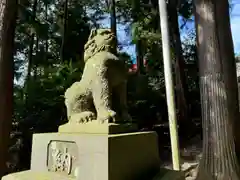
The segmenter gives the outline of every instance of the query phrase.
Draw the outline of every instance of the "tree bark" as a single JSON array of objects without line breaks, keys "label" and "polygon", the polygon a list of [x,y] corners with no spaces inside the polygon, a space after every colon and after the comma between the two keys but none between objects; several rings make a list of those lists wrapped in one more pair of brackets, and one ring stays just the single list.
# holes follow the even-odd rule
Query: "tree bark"
[{"label": "tree bark", "polygon": [[[34,63],[33,67],[32,65],[33,73],[33,80],[34,82],[37,78],[38,72],[37,73],[38,63]],[[40,37],[36,36],[35,49],[35,57],[39,56],[38,55],[39,43],[39,38]]]},{"label": "tree bark", "polygon": [[117,27],[116,12],[116,5],[115,0],[110,0],[110,11],[111,27],[111,31],[115,36],[116,38],[114,44],[115,42],[114,46],[115,48],[114,52],[115,51],[114,53],[118,52],[117,51]]},{"label": "tree bark", "polygon": [[[143,57],[144,59],[143,55],[142,42],[140,38],[140,37],[137,38],[139,38],[136,42],[135,47],[136,56],[137,64],[137,73],[140,74],[144,74],[144,68]],[[138,20],[138,14],[140,10],[140,2],[137,0],[133,0],[132,3],[132,15],[133,23],[137,22]]]},{"label": "tree bark", "polygon": [[10,135],[12,119],[13,103],[13,62],[14,42],[14,38],[16,22],[17,8],[17,0],[1,0],[0,3],[0,61],[0,92],[1,96],[0,101],[0,179],[7,171],[6,163],[8,156],[9,137]]},{"label": "tree bark", "polygon": [[136,52],[137,68],[137,72],[140,76],[140,74],[144,74],[145,72],[144,66],[144,62],[142,61],[144,61],[143,52],[142,46],[142,42],[139,38],[139,40],[137,40],[136,45]]},{"label": "tree bark", "polygon": [[[45,43],[45,59],[46,63],[48,59],[48,37],[49,39],[48,34],[49,31],[47,30],[46,38]],[[48,20],[48,2],[45,2],[45,19],[47,23]]]},{"label": "tree bark", "polygon": [[[234,111],[232,111],[230,106],[231,98],[231,91],[228,89],[230,82],[226,82],[227,70],[224,66],[231,57],[231,53],[229,52],[222,57],[222,44],[220,34],[219,23],[226,20],[227,17],[222,15],[219,17],[218,11],[225,5],[227,0],[218,0],[217,2],[214,0],[196,0],[195,3],[196,10],[195,14],[197,37],[197,43],[199,60],[200,86],[201,104],[202,110],[203,132],[203,155],[200,162],[199,171],[197,178],[197,180],[239,180],[239,167],[235,151],[235,146],[233,132],[233,123],[232,119]],[[228,8],[228,6],[224,6],[224,8]]]},{"label": "tree bark", "polygon": [[177,107],[179,111],[179,123],[184,122],[188,122],[188,115],[187,96],[187,91],[188,89],[185,78],[185,71],[184,73],[185,64],[184,59],[182,55],[182,49],[180,36],[178,20],[177,1],[175,0],[170,0],[169,4],[169,8],[170,12],[169,13],[172,33],[172,36],[173,42],[172,42],[174,50],[175,58],[175,75],[176,91]]},{"label": "tree bark", "polygon": [[67,34],[67,30],[68,16],[68,0],[65,0],[64,9],[64,23],[63,21],[64,25],[63,30],[62,42],[61,47],[61,52],[60,54],[61,58],[60,56],[62,63],[65,59],[65,43]]},{"label": "tree bark", "polygon": [[[230,110],[232,111],[230,120],[231,119],[235,125],[234,126],[234,132],[236,148],[237,154],[240,153],[240,130],[239,132],[240,122],[239,118],[240,116],[239,112],[238,89],[237,79],[236,66],[236,59],[235,61],[233,42],[231,30],[230,25],[230,17],[229,6],[228,1],[224,1],[221,3],[219,3],[216,9],[216,16],[218,19],[218,25],[217,23],[219,41],[220,51],[220,57],[224,60],[223,62],[223,66],[224,76],[226,84],[228,91],[230,91],[228,95],[229,97],[228,105]],[[224,17],[224,19],[221,18]]]},{"label": "tree bark", "polygon": [[[30,36],[29,52],[28,53],[28,62],[27,77],[25,83],[28,83],[29,80],[31,75],[31,72],[33,64],[33,57],[34,41],[35,34],[34,32],[30,32],[32,33]],[[35,21],[37,8],[38,0],[34,0],[32,10],[32,15],[31,19],[34,21]]]}]

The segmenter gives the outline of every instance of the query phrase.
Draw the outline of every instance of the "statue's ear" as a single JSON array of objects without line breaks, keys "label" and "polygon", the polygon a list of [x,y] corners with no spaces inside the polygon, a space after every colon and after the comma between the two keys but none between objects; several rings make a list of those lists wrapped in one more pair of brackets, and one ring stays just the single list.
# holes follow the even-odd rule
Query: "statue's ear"
[{"label": "statue's ear", "polygon": [[92,29],[91,31],[88,39],[90,39],[88,40],[92,39],[95,35],[96,37],[97,31],[96,29]]},{"label": "statue's ear", "polygon": [[110,29],[106,29],[102,28],[104,29],[99,29],[97,30],[97,34],[101,35],[105,35],[106,34],[107,35],[112,33]]}]

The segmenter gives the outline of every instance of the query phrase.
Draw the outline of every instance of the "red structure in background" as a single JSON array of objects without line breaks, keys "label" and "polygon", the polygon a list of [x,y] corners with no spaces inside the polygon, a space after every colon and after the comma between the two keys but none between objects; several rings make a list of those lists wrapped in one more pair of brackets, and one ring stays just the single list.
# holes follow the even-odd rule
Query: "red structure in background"
[{"label": "red structure in background", "polygon": [[129,68],[129,72],[136,72],[137,70],[137,64],[131,64],[133,65]]},{"label": "red structure in background", "polygon": [[[130,67],[128,72],[133,73],[137,72],[138,68],[137,64],[132,64],[132,66]],[[145,68],[147,69],[147,60],[145,59],[144,58],[143,63]]]}]

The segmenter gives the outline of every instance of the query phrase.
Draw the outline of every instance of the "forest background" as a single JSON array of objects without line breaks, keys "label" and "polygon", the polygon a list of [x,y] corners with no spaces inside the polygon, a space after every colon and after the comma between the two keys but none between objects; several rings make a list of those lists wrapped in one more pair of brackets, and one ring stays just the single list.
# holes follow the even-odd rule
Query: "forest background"
[{"label": "forest background", "polygon": [[[83,53],[83,47],[92,28],[107,27],[112,27],[113,23],[109,19],[113,19],[110,1],[94,0],[20,0],[15,39],[14,74],[14,104],[13,127],[11,134],[11,145],[9,149],[10,154],[8,162],[9,172],[12,172],[29,169],[32,134],[37,133],[57,131],[57,127],[66,121],[66,109],[64,105],[64,91],[74,82],[80,79],[84,65],[82,57]],[[129,112],[142,130],[155,129],[159,134],[160,149],[169,148],[168,117],[166,104],[161,45],[161,37],[159,21],[158,0],[124,0],[115,2],[118,44],[120,51],[119,55],[131,69],[133,64],[132,60],[137,59],[138,70],[129,74],[128,91],[128,100]],[[178,4],[173,0],[168,5],[170,27],[172,42],[171,46],[174,71],[178,120],[180,128],[180,143],[183,147],[186,139],[197,134],[201,134],[200,109],[200,100],[198,80],[198,61],[196,53],[195,34],[192,1],[183,0]],[[240,3],[235,0],[231,0],[231,23],[237,61],[239,60],[240,44],[240,36],[238,32],[240,28],[240,13]],[[191,131],[186,133],[186,123]],[[143,60],[148,60],[145,66]]]}]

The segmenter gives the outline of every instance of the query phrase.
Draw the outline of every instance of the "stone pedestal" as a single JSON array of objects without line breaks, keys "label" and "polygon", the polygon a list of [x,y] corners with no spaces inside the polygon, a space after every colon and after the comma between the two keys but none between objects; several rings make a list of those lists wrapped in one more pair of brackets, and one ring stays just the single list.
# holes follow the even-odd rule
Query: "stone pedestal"
[{"label": "stone pedestal", "polygon": [[[159,170],[160,163],[158,153],[157,136],[155,132],[141,132],[137,133],[115,134],[92,134],[70,133],[56,133],[34,134],[33,139],[31,167],[31,171],[26,171],[26,172],[11,174],[5,177],[1,180],[29,180],[21,177],[26,176],[31,174],[32,179],[39,179],[39,172],[42,172],[46,178],[44,180],[56,179],[63,180],[61,179],[88,180],[134,180],[145,179],[144,177],[151,179]],[[36,171],[36,177],[33,175]]]},{"label": "stone pedestal", "polygon": [[59,132],[66,133],[72,133],[91,134],[116,134],[130,132],[136,132],[138,129],[136,124],[128,123],[123,124],[111,123],[105,124],[101,124],[97,121],[93,121],[85,124],[79,124],[67,123],[63,125],[59,126]]},{"label": "stone pedestal", "polygon": [[75,180],[75,178],[73,178],[60,174],[52,172],[43,172],[28,170],[29,171],[24,171],[16,173],[13,173],[3,177],[2,180]]}]

